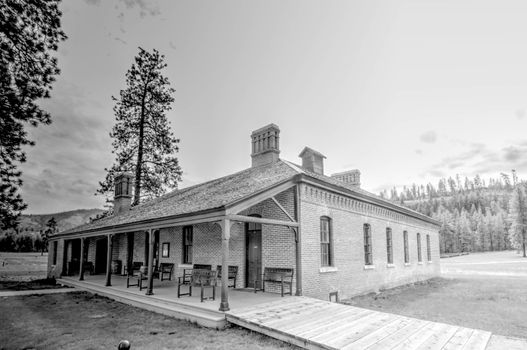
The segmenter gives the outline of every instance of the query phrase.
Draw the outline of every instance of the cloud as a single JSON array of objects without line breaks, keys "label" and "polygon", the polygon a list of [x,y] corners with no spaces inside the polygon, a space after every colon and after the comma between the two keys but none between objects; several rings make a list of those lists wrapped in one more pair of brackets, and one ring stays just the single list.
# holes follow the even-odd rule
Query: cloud
[{"label": "cloud", "polygon": [[486,145],[479,143],[473,143],[469,145],[469,149],[462,152],[454,156],[446,157],[439,162],[435,164],[422,174],[423,177],[429,176],[440,177],[453,175],[453,171],[471,176],[478,174],[483,175],[492,175],[515,168],[520,173],[527,173],[527,157],[522,156],[527,154],[527,141],[520,141],[515,144],[499,149],[489,149]]},{"label": "cloud", "polygon": [[161,14],[160,10],[157,4],[153,4],[152,2],[145,0],[121,0],[125,5],[128,9],[136,8],[136,6],[139,10],[140,17],[143,18],[149,15],[152,16],[156,16]]},{"label": "cloud", "polygon": [[41,103],[42,107],[50,113],[53,121],[52,125],[29,129],[31,139],[36,140],[36,146],[27,148],[28,161],[20,166],[24,183],[21,190],[24,200],[29,204],[28,213],[45,213],[82,208],[102,207],[104,199],[94,196],[99,181],[103,179],[105,174],[104,167],[111,165],[112,159],[110,140],[108,134],[114,119],[102,113],[89,112],[85,110],[95,111],[102,108],[96,101],[90,101],[89,97],[80,89],[74,85],[61,81],[54,85],[53,98]]},{"label": "cloud", "polygon": [[420,137],[421,142],[426,143],[435,143],[437,140],[437,134],[435,131],[431,130],[422,134]]},{"label": "cloud", "polygon": [[421,155],[423,154],[423,151],[420,149],[416,149],[415,152],[416,154]]},{"label": "cloud", "polygon": [[98,6],[101,4],[101,0],[84,0],[87,4],[91,5]]},{"label": "cloud", "polygon": [[177,49],[176,45],[171,41],[170,40],[169,45],[170,47],[175,50]]},{"label": "cloud", "polygon": [[524,119],[526,115],[526,112],[524,108],[520,109],[519,108],[516,112],[516,117],[521,120],[522,119]]}]

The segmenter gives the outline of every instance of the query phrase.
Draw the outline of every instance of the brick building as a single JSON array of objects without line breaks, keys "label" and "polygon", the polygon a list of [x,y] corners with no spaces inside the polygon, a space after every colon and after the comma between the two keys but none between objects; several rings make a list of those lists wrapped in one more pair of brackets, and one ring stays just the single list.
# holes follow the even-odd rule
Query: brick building
[{"label": "brick building", "polygon": [[[134,262],[140,262],[152,269],[164,262],[174,263],[176,277],[194,264],[222,265],[225,270],[229,266],[238,266],[237,288],[252,287],[266,267],[292,268],[294,272],[293,290],[296,294],[327,299],[330,292],[338,292],[341,298],[429,278],[439,274],[439,253],[438,222],[424,215],[378,197],[360,188],[360,171],[353,170],[328,176],[324,174],[324,155],[307,147],[300,153],[301,165],[280,159],[280,130],[272,124],[252,132],[252,166],[246,170],[201,184],[175,191],[135,207],[131,207],[131,175],[123,174],[116,178],[114,215],[93,222],[55,235],[50,241],[48,274],[56,277],[78,273],[82,254],[82,264],[89,263],[94,266],[95,273],[106,273],[108,282],[112,273],[121,273]],[[222,302],[219,310],[228,310],[228,289],[222,287]]]}]

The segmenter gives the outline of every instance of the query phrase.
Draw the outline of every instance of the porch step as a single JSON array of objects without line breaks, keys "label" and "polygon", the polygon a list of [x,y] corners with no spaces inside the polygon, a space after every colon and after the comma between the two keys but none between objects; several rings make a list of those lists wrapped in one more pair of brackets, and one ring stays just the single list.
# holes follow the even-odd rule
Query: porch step
[{"label": "porch step", "polygon": [[205,327],[220,329],[225,328],[227,322],[225,318],[225,314],[219,311],[215,311],[198,306],[181,304],[162,298],[137,295],[137,294],[123,290],[117,290],[110,287],[104,287],[97,284],[86,281],[80,281],[67,278],[57,279],[58,283],[76,288],[104,296],[123,303],[168,316],[193,322]]}]

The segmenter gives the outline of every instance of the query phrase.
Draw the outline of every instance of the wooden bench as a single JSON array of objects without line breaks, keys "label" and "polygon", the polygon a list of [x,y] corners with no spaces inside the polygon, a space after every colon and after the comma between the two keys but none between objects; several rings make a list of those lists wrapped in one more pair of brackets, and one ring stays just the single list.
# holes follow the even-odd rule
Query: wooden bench
[{"label": "wooden bench", "polygon": [[[192,272],[190,282],[185,281],[185,276],[178,277],[178,298],[185,295],[192,296],[192,287],[200,287],[200,298],[201,302],[207,299],[215,300],[216,289],[217,281],[217,271],[213,271],[205,269],[193,269]],[[212,297],[204,297],[204,288],[212,288]],[[188,293],[181,293],[181,285],[188,285]]]},{"label": "wooden bench", "polygon": [[[228,284],[228,288],[229,287],[235,288],[236,287],[236,283],[238,271],[238,266],[228,266],[228,282],[229,284],[229,281],[233,281],[233,285]],[[222,265],[217,265],[217,269],[218,279],[221,280],[222,270]]]},{"label": "wooden bench", "polygon": [[191,280],[192,272],[194,269],[205,270],[210,270],[212,269],[212,265],[200,264],[195,264],[194,263],[193,268],[189,268],[183,269],[183,276],[177,278],[183,278],[183,282],[184,281],[188,284]]},{"label": "wooden bench", "polygon": [[[281,286],[281,295],[282,297],[286,294],[292,295],[292,287],[294,270],[291,268],[281,268],[265,267],[263,275],[261,280],[255,280],[254,285],[254,292],[256,293],[258,289],[257,287],[259,282],[261,282],[261,290],[265,293],[265,283],[279,283]],[[289,291],[284,293],[284,287],[289,285]]]},{"label": "wooden bench", "polygon": [[85,261],[83,264],[83,268],[84,272],[89,272],[91,276],[92,274],[93,276],[95,269],[94,271],[94,266],[93,262],[89,261]]},{"label": "wooden bench", "polygon": [[137,275],[141,267],[142,265],[143,267],[143,262],[134,262],[136,261],[132,262],[132,268],[130,269],[128,265],[125,266],[124,273],[126,275],[134,276]]}]

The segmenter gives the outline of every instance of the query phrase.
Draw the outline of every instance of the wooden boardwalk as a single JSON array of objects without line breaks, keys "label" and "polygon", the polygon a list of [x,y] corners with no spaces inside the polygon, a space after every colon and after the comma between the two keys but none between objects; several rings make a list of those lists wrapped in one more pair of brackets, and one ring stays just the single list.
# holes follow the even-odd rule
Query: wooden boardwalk
[{"label": "wooden boardwalk", "polygon": [[444,349],[485,350],[491,336],[490,332],[422,320],[350,306],[304,297],[286,297],[276,301],[226,312],[227,321],[272,337],[309,349],[395,349],[399,350],[422,349]]}]

